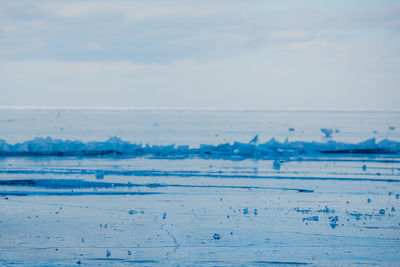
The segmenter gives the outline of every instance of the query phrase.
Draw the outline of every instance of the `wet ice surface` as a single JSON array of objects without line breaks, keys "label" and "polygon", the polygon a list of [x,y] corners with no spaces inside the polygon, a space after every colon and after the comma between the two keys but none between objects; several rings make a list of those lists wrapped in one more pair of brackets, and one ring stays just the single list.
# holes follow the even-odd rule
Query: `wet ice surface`
[{"label": "wet ice surface", "polygon": [[[267,263],[334,265],[339,261],[343,264],[374,263],[391,265],[399,261],[400,194],[400,158],[383,159],[296,161],[289,161],[281,164],[280,170],[274,169],[272,160],[249,160],[239,161],[194,159],[176,160],[133,158],[9,158],[3,159],[0,175],[1,206],[0,239],[0,257],[5,264],[74,264],[79,261],[83,264],[101,265],[141,263],[145,265],[261,265]],[[100,180],[95,176],[99,169],[104,172],[104,178]],[[169,172],[169,175],[151,175],[160,171]],[[368,164],[367,170],[363,171],[362,164]]]},{"label": "wet ice surface", "polygon": [[[91,265],[116,266],[137,264],[145,266],[158,265],[224,266],[303,265],[336,266],[341,265],[377,265],[395,266],[400,260],[400,157],[395,154],[331,154],[304,156],[236,159],[195,157],[178,159],[108,155],[98,157],[90,156],[4,156],[0,158],[0,265]],[[323,143],[322,121],[311,121],[317,125],[313,139]],[[398,120],[391,118],[377,126],[388,131],[388,125],[398,126]],[[397,129],[380,137],[399,141]],[[375,136],[365,132],[357,139],[340,141],[359,142]],[[160,138],[155,131],[148,129],[150,140]],[[300,126],[290,125],[295,131],[284,130],[289,135],[297,132]],[[249,132],[247,141],[253,139],[257,132]],[[332,136],[348,133],[341,127],[340,133],[333,132]],[[232,133],[232,141],[244,141]],[[210,139],[196,142],[212,144]],[[340,127],[329,125],[333,130]],[[370,124],[368,133],[374,129]],[[212,136],[206,132],[202,136]],[[164,144],[176,143],[172,140]],[[86,130],[94,125],[88,124]]]}]

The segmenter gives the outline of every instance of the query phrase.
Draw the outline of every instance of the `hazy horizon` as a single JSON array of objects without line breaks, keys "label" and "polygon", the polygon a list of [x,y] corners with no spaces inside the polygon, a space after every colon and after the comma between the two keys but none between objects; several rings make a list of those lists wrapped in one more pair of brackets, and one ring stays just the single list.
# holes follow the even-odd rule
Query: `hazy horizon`
[{"label": "hazy horizon", "polygon": [[31,105],[0,105],[0,110],[76,110],[107,110],[114,111],[112,110],[131,111],[159,111],[210,111],[229,111],[270,112],[319,112],[317,111],[326,112],[386,112],[395,113],[400,112],[400,108],[278,108],[234,107],[193,106],[183,106],[179,107],[165,106],[116,106],[76,105],[77,106],[63,105],[54,106],[48,105],[39,105],[35,106]]}]

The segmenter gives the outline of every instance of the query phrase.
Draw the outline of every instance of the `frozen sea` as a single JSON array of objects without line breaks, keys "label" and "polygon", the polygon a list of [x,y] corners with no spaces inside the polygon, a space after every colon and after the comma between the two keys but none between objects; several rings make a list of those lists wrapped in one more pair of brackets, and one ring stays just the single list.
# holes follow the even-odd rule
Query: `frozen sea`
[{"label": "frozen sea", "polygon": [[298,111],[191,109],[78,108],[2,108],[0,112],[0,265],[9,266],[130,266],[277,266],[293,265],[326,266],[397,266],[400,262],[400,111]]}]

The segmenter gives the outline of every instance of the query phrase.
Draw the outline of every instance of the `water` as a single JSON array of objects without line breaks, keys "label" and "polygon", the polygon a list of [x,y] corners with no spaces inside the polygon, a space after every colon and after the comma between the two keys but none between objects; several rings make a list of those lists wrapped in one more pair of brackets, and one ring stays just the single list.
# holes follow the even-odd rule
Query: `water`
[{"label": "water", "polygon": [[[0,256],[1,264],[40,265],[127,265],[256,266],[270,264],[335,266],[340,265],[375,264],[393,266],[400,262],[400,198],[400,156],[396,154],[324,154],[254,157],[163,157],[152,155],[135,156],[112,154],[100,156],[58,156],[8,155],[0,157]],[[354,144],[375,137],[378,142],[384,139],[400,142],[400,112],[386,112],[245,111],[191,110],[57,110],[53,109],[37,110],[1,109],[0,114],[0,138],[11,144],[46,136],[65,140],[102,141],[115,136],[132,143],[147,145],[186,145],[196,149],[202,144],[216,145],[237,142],[248,143],[258,134],[258,145],[274,138],[281,142],[288,141],[325,142],[332,140]],[[332,139],[326,138],[321,128],[333,129]]]}]

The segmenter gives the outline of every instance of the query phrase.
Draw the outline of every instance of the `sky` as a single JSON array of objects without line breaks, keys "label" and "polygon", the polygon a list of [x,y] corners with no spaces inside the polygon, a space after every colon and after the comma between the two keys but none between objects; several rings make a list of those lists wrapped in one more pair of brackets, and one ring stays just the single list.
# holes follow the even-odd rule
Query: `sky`
[{"label": "sky", "polygon": [[129,1],[121,0],[107,1],[1,0],[0,5],[0,105],[37,106],[79,106],[194,107],[288,109],[398,109],[400,96],[400,1],[378,0],[317,0],[243,1],[229,0]]}]

